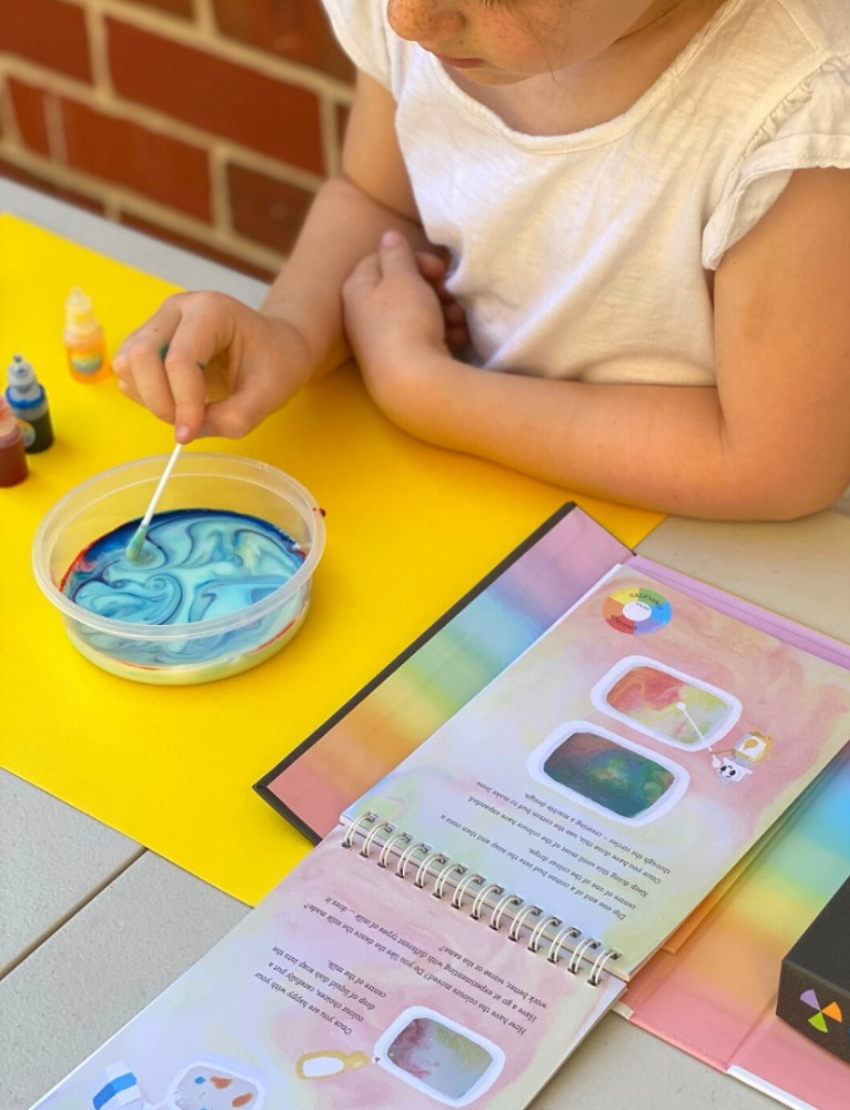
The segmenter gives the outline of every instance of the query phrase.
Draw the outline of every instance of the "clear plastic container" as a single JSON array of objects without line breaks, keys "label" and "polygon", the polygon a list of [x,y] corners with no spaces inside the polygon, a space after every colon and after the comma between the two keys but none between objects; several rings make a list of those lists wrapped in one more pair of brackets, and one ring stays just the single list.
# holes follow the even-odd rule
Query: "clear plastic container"
[{"label": "clear plastic container", "polygon": [[301,627],[309,606],[312,577],[323,551],[326,536],[322,511],[307,490],[290,476],[264,463],[234,455],[184,451],[166,485],[157,512],[193,508],[229,511],[257,517],[286,532],[304,552],[304,561],[292,577],[267,596],[228,615],[191,623],[154,625],[115,620],[85,610],[60,591],[61,584],[77,556],[95,540],[123,524],[144,515],[169,456],[152,457],[121,465],[86,481],[67,494],[49,511],[36,532],[33,547],[33,568],[39,587],[60,612],[69,638],[76,648],[96,665],[116,675],[149,684],[184,685],[210,681],[236,674],[259,664],[279,651]]}]

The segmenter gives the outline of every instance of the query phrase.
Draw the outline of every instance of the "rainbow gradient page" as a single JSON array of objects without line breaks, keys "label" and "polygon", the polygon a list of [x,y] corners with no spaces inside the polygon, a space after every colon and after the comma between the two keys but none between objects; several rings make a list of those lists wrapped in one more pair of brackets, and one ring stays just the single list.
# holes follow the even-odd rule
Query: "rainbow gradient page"
[{"label": "rainbow gradient page", "polygon": [[615,972],[627,979],[786,810],[845,744],[850,733],[850,676],[844,668],[807,653],[648,576],[620,566],[610,574],[555,625],[347,812],[348,820],[367,810],[578,928],[621,954]]},{"label": "rainbow gradient page", "polygon": [[[617,1008],[634,1023],[798,1110],[845,1110],[850,1104],[850,1069],[845,1062],[806,1039],[775,1015],[781,960],[850,873],[850,750],[845,749],[809,791],[775,837],[763,848],[735,884],[677,952],[660,951],[634,979]],[[801,996],[800,1005],[810,1017],[814,1016]]]},{"label": "rainbow gradient page", "polygon": [[597,986],[547,960],[543,947],[535,954],[465,913],[377,865],[376,855],[363,856],[358,846],[345,850],[339,828],[207,955],[43,1099],[37,1110],[283,1110],[349,1110],[353,1107],[401,1107],[412,1110],[473,1106],[495,1110],[516,1110],[527,1103],[618,996],[623,985],[609,976]]},{"label": "rainbow gradient page", "polygon": [[373,685],[345,707],[326,726],[262,780],[261,792],[316,841],[335,827],[343,810],[413,751],[541,635],[613,565],[631,556],[629,550],[578,507],[564,506],[486,585],[471,598],[463,598],[459,606],[380,676]]}]

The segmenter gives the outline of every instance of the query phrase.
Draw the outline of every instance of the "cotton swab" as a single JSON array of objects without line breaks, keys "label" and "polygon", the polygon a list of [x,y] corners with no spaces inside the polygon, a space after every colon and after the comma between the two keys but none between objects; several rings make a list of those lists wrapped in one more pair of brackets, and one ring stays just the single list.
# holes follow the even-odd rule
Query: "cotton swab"
[{"label": "cotton swab", "polygon": [[676,702],[676,707],[686,718],[700,739],[704,741],[706,737],[704,733],[700,729],[691,715],[688,711],[686,704],[682,701]]},{"label": "cotton swab", "polygon": [[177,442],[147,509],[135,533],[125,549],[125,556],[130,561],[137,561],[141,553],[148,527],[167,482],[180,454],[183,445]]}]

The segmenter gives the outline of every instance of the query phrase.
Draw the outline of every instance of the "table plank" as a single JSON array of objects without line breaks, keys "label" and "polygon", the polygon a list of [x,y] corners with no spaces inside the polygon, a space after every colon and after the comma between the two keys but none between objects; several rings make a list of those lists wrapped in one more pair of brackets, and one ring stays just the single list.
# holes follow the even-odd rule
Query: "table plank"
[{"label": "table plank", "polygon": [[0,979],[33,949],[64,919],[71,916],[98,890],[139,857],[142,846],[5,771],[0,771],[0,890],[2,894],[2,913],[0,917]]},{"label": "table plank", "polygon": [[0,982],[0,1105],[6,1110],[25,1110],[207,951],[247,913],[249,908],[147,851],[141,857],[75,914]]}]

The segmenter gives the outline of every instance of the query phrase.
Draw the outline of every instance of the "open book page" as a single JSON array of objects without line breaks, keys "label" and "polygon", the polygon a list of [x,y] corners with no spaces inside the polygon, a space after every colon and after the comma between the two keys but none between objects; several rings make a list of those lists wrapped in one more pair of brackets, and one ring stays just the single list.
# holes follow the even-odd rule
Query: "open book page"
[{"label": "open book page", "polygon": [[554,623],[611,567],[631,555],[628,549],[581,509],[567,505],[547,521],[360,692],[255,786],[259,793],[315,842],[334,828],[341,812],[419,745]]},{"label": "open book page", "polygon": [[618,996],[623,984],[607,975],[594,988],[583,975],[569,973],[565,961],[548,962],[545,946],[536,952],[469,915],[469,903],[453,909],[449,898],[433,897],[433,880],[420,888],[379,865],[375,853],[364,858],[358,845],[345,850],[339,828],[208,954],[39,1103],[39,1110],[128,1110],[234,1110],[348,1110],[352,1107],[403,1107],[407,1110],[432,1110],[443,1105],[516,1110],[527,1103]]},{"label": "open book page", "polygon": [[367,809],[564,919],[623,954],[613,970],[626,977],[637,968],[771,825],[850,738],[850,673],[649,578],[619,567],[350,810],[349,817]]}]

